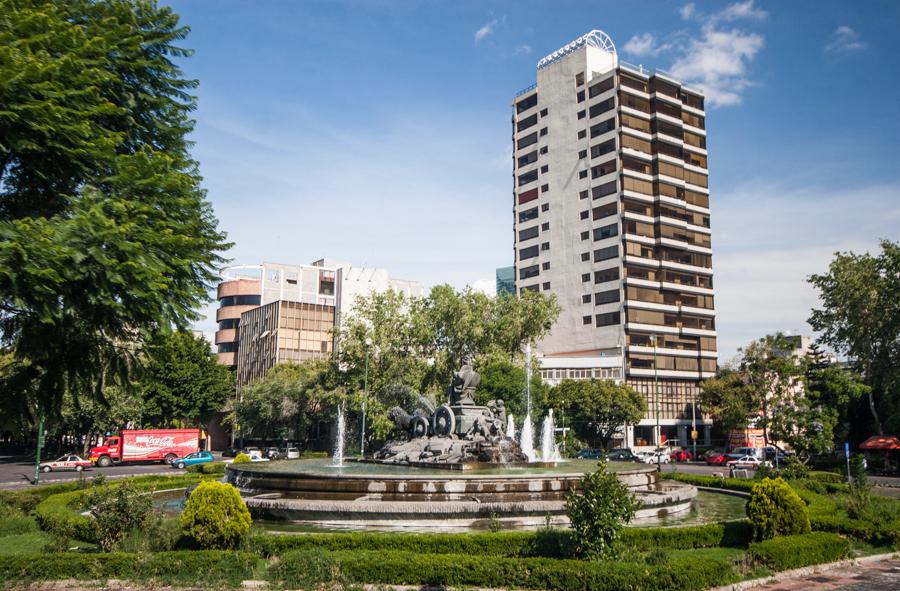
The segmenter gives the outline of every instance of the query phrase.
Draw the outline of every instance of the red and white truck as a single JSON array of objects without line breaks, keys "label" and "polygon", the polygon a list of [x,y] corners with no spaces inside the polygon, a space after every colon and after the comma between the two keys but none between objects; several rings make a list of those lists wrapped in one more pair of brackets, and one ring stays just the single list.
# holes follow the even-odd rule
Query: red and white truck
[{"label": "red and white truck", "polygon": [[200,429],[155,429],[151,430],[122,430],[120,434],[107,437],[103,444],[92,448],[90,452],[90,461],[98,467],[108,467],[114,463],[127,462],[150,462],[154,461],[169,462],[193,452],[200,451],[200,443],[201,433]]}]

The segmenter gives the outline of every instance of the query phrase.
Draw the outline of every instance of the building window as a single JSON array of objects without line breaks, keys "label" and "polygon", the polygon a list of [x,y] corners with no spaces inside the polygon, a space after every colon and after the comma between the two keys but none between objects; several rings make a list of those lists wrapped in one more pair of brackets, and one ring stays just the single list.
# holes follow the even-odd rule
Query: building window
[{"label": "building window", "polygon": [[607,154],[616,150],[616,143],[614,138],[591,147],[591,158],[596,158],[603,155]]},{"label": "building window", "polygon": [[586,316],[583,316],[583,324],[586,325],[590,325],[592,320],[592,319],[590,315]]},{"label": "building window", "polygon": [[582,274],[582,282],[586,282],[585,283],[590,281],[590,273],[584,273],[586,274]]},{"label": "building window", "polygon": [[617,181],[614,180],[592,188],[591,192],[594,200],[617,192]]},{"label": "building window", "polygon": [[539,253],[538,246],[534,245],[535,246],[530,246],[519,251],[519,260],[525,260],[531,258],[537,257]]},{"label": "building window", "polygon": [[577,117],[579,120],[585,118],[586,116],[586,111],[584,110],[577,112]]},{"label": "building window", "polygon": [[581,239],[582,241],[587,240],[590,238],[590,233],[589,231],[585,231],[581,233]]},{"label": "building window", "polygon": [[549,270],[550,268],[550,262],[543,262],[542,265],[542,270]]},{"label": "building window", "polygon": [[517,113],[521,113],[526,110],[536,105],[538,101],[538,96],[536,93],[518,102],[516,106],[517,108]]},{"label": "building window", "polygon": [[591,126],[590,130],[591,134],[591,138],[593,138],[613,130],[616,125],[616,121],[615,117],[614,117]]},{"label": "building window", "polygon": [[548,231],[550,226],[549,222],[546,222],[541,225],[541,231]]},{"label": "building window", "polygon": [[577,137],[579,139],[584,139],[586,136],[586,130],[582,130],[578,132]]},{"label": "building window", "polygon": [[583,179],[587,177],[587,170],[581,170],[583,171],[579,171],[579,179]]},{"label": "building window", "polygon": [[617,267],[613,267],[601,270],[595,271],[594,276],[594,280],[595,284],[603,283],[619,279],[619,267],[615,266]]},{"label": "building window", "polygon": [[541,186],[541,192],[548,192],[549,190],[549,185],[547,184],[545,184]]},{"label": "building window", "polygon": [[543,174],[547,173],[549,169],[549,165],[542,165],[540,169],[540,173]]},{"label": "building window", "polygon": [[549,109],[545,108],[540,111],[540,116],[543,117],[547,116],[548,112],[548,110]]},{"label": "building window", "polygon": [[592,118],[611,110],[615,108],[615,97],[611,97],[603,102],[597,103],[590,107],[589,112],[590,117]]},{"label": "building window", "polygon": [[599,327],[613,325],[620,323],[620,312],[611,312],[613,313],[600,314],[596,315],[596,326]]},{"label": "building window", "polygon": [[576,87],[581,85],[584,84],[584,78],[585,76],[583,72],[582,72],[575,74],[575,83]]},{"label": "building window", "polygon": [[527,222],[538,217],[538,207],[534,207],[529,209],[519,212],[518,217],[519,223]]},{"label": "building window", "polygon": [[538,137],[537,133],[532,133],[522,138],[517,141],[517,149],[521,150],[522,149],[537,142]]},{"label": "building window", "polygon": [[596,179],[601,176],[604,176],[611,173],[616,171],[616,160],[614,159],[592,167],[591,170],[592,178]]},{"label": "building window", "polygon": [[546,146],[544,146],[540,148],[539,153],[543,155],[548,153],[548,147]]},{"label": "building window", "polygon": [[589,87],[589,97],[593,98],[594,97],[613,88],[615,79],[614,76],[610,76],[610,77],[600,82],[596,83]]},{"label": "building window", "polygon": [[521,268],[519,272],[519,279],[522,280],[537,276],[539,273],[539,269],[538,265],[532,265],[532,266]]},{"label": "building window", "polygon": [[518,182],[519,186],[520,186],[536,181],[538,177],[538,170],[534,170],[524,174],[518,176]]},{"label": "building window", "polygon": [[516,125],[517,127],[517,132],[520,132],[536,124],[538,119],[537,114],[533,114],[533,115],[518,121]]},{"label": "building window", "polygon": [[618,235],[618,223],[613,224],[602,227],[593,230],[593,237],[594,241],[602,240],[608,238],[613,237]]},{"label": "building window", "polygon": [[586,262],[590,260],[590,253],[588,252],[586,252],[581,254],[581,260],[582,262]]},{"label": "building window", "polygon": [[540,129],[540,136],[544,136],[548,134],[548,129],[547,127]]},{"label": "building window", "polygon": [[584,190],[579,193],[579,198],[581,199],[585,199],[588,197],[589,193],[589,191],[588,190]]},{"label": "building window", "polygon": [[550,290],[551,285],[550,282],[544,282],[542,286],[543,291]]},{"label": "building window", "polygon": [[609,247],[595,250],[594,253],[594,262],[597,262],[610,259],[615,258],[619,255],[618,245],[614,245]]},{"label": "building window", "polygon": [[586,211],[582,211],[580,215],[580,219],[584,220],[589,218],[589,210],[584,210]]},{"label": "building window", "polygon": [[620,301],[620,290],[617,289],[601,292],[596,293],[594,297],[595,301],[595,305],[599,305],[616,302]]},{"label": "building window", "polygon": [[[591,301],[592,297],[590,294],[584,294],[582,297],[582,302],[583,304],[592,302]],[[586,317],[589,318],[591,317]]]},{"label": "building window", "polygon": [[519,242],[535,238],[539,235],[539,231],[538,226],[534,226],[519,231],[518,236]]},{"label": "building window", "polygon": [[541,211],[543,212],[547,212],[549,209],[549,204],[547,203],[545,203],[541,205]]},{"label": "building window", "polygon": [[537,161],[538,157],[537,151],[533,151],[523,156],[521,156],[517,159],[518,167],[522,167]]},{"label": "building window", "polygon": [[541,244],[541,251],[545,251],[550,249],[550,243],[548,242],[546,242]]},{"label": "building window", "polygon": [[583,102],[585,99],[585,91],[582,90],[577,93],[577,102]]}]

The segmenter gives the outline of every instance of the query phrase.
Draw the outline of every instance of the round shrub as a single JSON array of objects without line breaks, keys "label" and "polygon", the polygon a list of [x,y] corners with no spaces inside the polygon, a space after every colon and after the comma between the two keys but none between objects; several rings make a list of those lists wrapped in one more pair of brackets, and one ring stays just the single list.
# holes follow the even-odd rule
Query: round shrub
[{"label": "round shrub", "polygon": [[233,463],[237,464],[238,463],[243,463],[250,462],[251,460],[250,456],[244,453],[240,453],[235,456]]},{"label": "round shrub", "polygon": [[811,532],[808,510],[805,504],[793,488],[781,478],[772,479],[766,478],[753,486],[750,498],[746,507],[746,513],[753,527],[755,540],[762,540],[781,535],[793,535]]},{"label": "round shrub", "polygon": [[206,481],[198,485],[188,498],[180,519],[181,527],[184,534],[205,549],[223,549],[234,548],[240,543],[251,527],[252,521],[248,510],[238,491],[230,485],[214,481]]}]

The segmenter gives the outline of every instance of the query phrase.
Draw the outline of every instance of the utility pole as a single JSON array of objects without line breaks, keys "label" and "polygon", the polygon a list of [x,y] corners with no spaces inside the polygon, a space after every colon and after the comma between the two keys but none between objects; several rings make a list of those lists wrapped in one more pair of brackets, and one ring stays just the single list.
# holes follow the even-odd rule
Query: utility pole
[{"label": "utility pole", "polygon": [[44,416],[41,412],[38,425],[36,447],[35,470],[35,475],[33,483],[35,485],[39,484],[40,465],[41,461],[42,449],[45,441],[44,426]]},{"label": "utility pole", "polygon": [[657,464],[657,472],[661,472],[661,466],[660,443],[661,436],[659,410],[659,394],[658,381],[657,358],[657,336],[654,334],[650,336],[653,345],[654,355],[654,404],[656,423],[656,432],[655,436]]}]

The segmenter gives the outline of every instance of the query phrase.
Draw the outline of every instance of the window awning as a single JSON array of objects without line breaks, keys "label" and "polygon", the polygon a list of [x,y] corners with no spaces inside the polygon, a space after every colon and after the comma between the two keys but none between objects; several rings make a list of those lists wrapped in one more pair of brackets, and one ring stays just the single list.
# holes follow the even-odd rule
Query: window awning
[{"label": "window awning", "polygon": [[860,449],[867,450],[900,450],[900,438],[893,436],[872,436],[859,445]]}]

